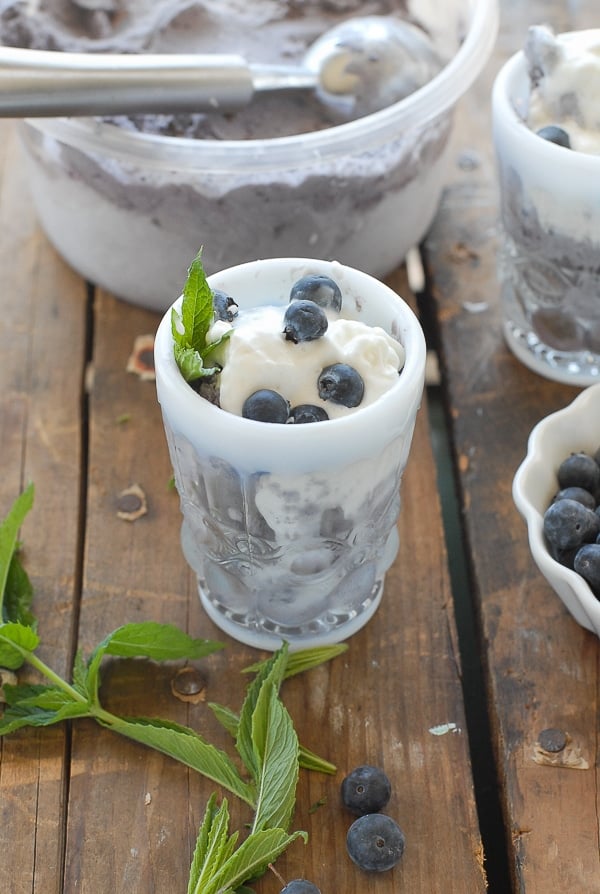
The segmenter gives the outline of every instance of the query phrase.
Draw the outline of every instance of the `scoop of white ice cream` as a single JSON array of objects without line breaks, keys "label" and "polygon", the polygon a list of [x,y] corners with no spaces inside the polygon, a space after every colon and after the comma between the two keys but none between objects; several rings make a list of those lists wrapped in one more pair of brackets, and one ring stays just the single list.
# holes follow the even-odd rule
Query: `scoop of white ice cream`
[{"label": "scoop of white ice cream", "polygon": [[530,128],[535,131],[550,124],[561,126],[569,135],[572,149],[587,153],[600,154],[600,29],[593,29],[555,36],[547,26],[533,26],[529,30],[525,51],[532,87],[530,96],[527,121]]},{"label": "scoop of white ice cream", "polygon": [[[240,313],[225,347],[224,367],[220,375],[220,406],[227,411],[241,416],[243,403],[250,394],[265,388],[277,391],[294,407],[300,404],[311,404],[324,407],[331,419],[345,415],[371,403],[393,386],[404,363],[404,347],[381,328],[369,326],[359,321],[337,318],[331,319],[324,335],[313,341],[294,343],[285,339],[283,332],[284,306],[265,306]],[[318,394],[317,379],[323,368],[334,363],[345,363],[355,368],[361,376],[365,387],[363,399],[358,408],[351,409],[330,401],[322,401]]]}]

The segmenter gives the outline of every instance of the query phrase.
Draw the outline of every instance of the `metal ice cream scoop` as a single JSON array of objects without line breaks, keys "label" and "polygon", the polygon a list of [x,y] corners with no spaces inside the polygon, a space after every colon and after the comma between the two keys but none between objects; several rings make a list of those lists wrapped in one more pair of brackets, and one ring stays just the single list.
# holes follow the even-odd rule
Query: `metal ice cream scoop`
[{"label": "metal ice cream scoop", "polygon": [[234,111],[248,105],[256,94],[281,90],[311,90],[342,119],[362,117],[400,100],[431,79],[442,68],[442,63],[425,32],[405,22],[391,17],[372,16],[347,20],[323,34],[307,51],[301,67],[277,65],[250,64],[239,55],[71,53],[0,47],[0,117],[40,117],[223,111]]}]

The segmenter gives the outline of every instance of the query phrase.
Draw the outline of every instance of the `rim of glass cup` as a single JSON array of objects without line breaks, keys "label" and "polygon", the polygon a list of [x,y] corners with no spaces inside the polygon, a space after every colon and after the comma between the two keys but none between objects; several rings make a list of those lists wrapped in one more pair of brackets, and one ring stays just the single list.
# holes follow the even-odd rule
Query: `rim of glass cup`
[{"label": "rim of glass cup", "polygon": [[497,0],[471,0],[472,14],[466,35],[456,54],[432,80],[403,100],[363,118],[311,133],[263,140],[219,141],[126,132],[119,127],[90,118],[25,119],[27,126],[86,151],[117,155],[124,161],[141,162],[158,168],[183,164],[192,169],[202,170],[207,164],[220,165],[230,169],[264,169],[278,163],[303,167],[318,159],[346,152],[355,154],[362,141],[369,146],[386,141],[402,132],[402,128],[417,128],[446,111],[462,96],[478,75],[489,57],[496,39],[499,16]]},{"label": "rim of glass cup", "polygon": [[[310,447],[318,433],[321,439],[326,432],[343,438],[347,431],[350,444],[358,415],[366,444],[356,447],[357,455],[367,454],[379,444],[380,436],[376,434],[376,422],[381,426],[381,419],[385,418],[390,441],[405,428],[406,419],[415,415],[422,399],[426,354],[425,338],[419,321],[408,304],[383,282],[375,280],[379,288],[383,289],[397,302],[402,321],[400,336],[406,350],[405,364],[396,383],[376,400],[356,413],[307,425],[268,425],[270,451],[275,451],[280,446],[282,450],[293,443],[300,453],[303,445]],[[181,295],[165,313],[159,324],[155,341],[155,365],[158,379],[162,378],[165,389],[172,391],[186,411],[193,414],[201,408],[213,439],[230,437],[232,428],[244,433],[245,444],[249,452],[255,448],[259,456],[264,444],[266,423],[243,418],[223,410],[199,395],[185,382],[174,359],[171,320],[172,308],[181,301]],[[331,267],[331,263],[300,258],[264,259],[263,264],[309,265],[315,270]],[[373,276],[339,264],[338,268],[349,270],[352,276],[373,282]],[[398,414],[398,390],[407,394],[406,413]],[[255,267],[257,261],[252,261],[228,269],[239,270]],[[209,284],[216,283],[223,270],[208,277]]]}]

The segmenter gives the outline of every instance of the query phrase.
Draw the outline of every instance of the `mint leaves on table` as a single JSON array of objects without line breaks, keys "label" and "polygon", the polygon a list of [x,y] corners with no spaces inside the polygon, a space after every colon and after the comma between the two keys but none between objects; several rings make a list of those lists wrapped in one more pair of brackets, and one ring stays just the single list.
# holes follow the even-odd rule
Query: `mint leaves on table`
[{"label": "mint leaves on table", "polygon": [[174,345],[175,359],[182,375],[187,382],[215,374],[219,371],[219,366],[205,366],[208,355],[212,352],[230,336],[228,331],[216,341],[207,344],[206,337],[214,321],[213,295],[205,275],[201,258],[201,249],[190,265],[186,282],[184,286],[181,312],[173,307],[171,315],[171,328]]},{"label": "mint leaves on table", "polygon": [[299,770],[299,745],[291,718],[279,697],[279,688],[283,679],[288,653],[285,643],[263,667],[249,686],[235,730],[235,746],[250,777],[255,796],[254,815],[248,836],[236,850],[237,835],[230,836],[228,808],[226,799],[217,810],[215,798],[209,801],[199,835],[190,873],[188,894],[232,894],[247,881],[262,875],[294,839],[308,837],[302,832],[287,833],[295,807],[295,796]]},{"label": "mint leaves on table", "polygon": [[[190,872],[188,894],[252,894],[245,882],[259,877],[295,839],[308,839],[304,831],[288,832],[295,806],[297,784],[300,766],[331,773],[336,767],[299,745],[293,722],[279,695],[284,679],[325,662],[346,650],[345,644],[290,653],[286,642],[269,658],[245,670],[256,674],[249,685],[239,714],[218,704],[210,705],[215,715],[234,739],[238,762],[191,729],[171,721],[154,718],[122,718],[106,710],[99,700],[101,663],[105,656],[154,660],[199,659],[223,647],[221,643],[193,638],[172,625],[147,622],[122,625],[102,640],[86,660],[77,652],[70,682],[60,677],[35,654],[40,641],[31,607],[33,587],[18,557],[18,531],[33,503],[32,484],[16,500],[0,529],[0,667],[17,670],[27,662],[49,682],[42,684],[4,684],[5,711],[0,715],[0,737],[27,726],[42,727],[81,717],[92,718],[102,726],[160,752],[201,773],[248,805],[254,811],[249,833],[237,848],[238,833],[230,833],[228,803],[225,797],[218,807],[216,794],[210,797],[199,833]],[[237,768],[241,759],[243,773]]]}]

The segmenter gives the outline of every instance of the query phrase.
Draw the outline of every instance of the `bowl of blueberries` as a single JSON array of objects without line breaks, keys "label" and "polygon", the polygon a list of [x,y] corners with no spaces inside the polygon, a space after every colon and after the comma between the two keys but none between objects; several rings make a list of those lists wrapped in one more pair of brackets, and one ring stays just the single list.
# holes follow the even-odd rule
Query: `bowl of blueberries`
[{"label": "bowl of blueberries", "polygon": [[542,419],[533,429],[529,437],[526,456],[516,472],[513,483],[513,498],[527,524],[529,544],[536,565],[578,623],[600,637],[600,383],[583,390],[568,406]]}]

